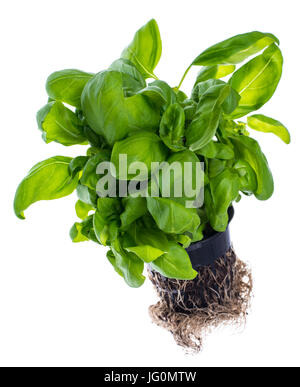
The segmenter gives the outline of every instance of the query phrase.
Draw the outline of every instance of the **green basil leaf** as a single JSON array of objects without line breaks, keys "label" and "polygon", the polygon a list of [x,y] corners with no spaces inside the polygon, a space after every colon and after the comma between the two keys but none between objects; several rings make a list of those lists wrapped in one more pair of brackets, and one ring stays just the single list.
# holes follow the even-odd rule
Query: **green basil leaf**
[{"label": "green basil leaf", "polygon": [[123,273],[119,270],[116,264],[116,259],[112,251],[110,250],[106,253],[107,258],[111,264],[114,268],[117,273],[122,277],[123,277]]},{"label": "green basil leaf", "polygon": [[[208,88],[216,86],[225,87],[226,83],[218,79],[209,79],[209,80],[202,82],[197,83],[194,87],[192,91],[192,99],[198,103],[202,96],[210,89]],[[238,105],[240,98],[239,94],[232,88],[231,87],[227,96],[222,104],[222,109],[224,113],[229,114],[233,112],[236,108]]]},{"label": "green basil leaf", "polygon": [[[208,222],[201,224],[192,235],[191,243],[192,242],[197,242],[203,239],[204,237],[203,232],[207,224],[205,224]],[[189,243],[188,245],[187,247],[189,246]],[[186,248],[185,246],[182,247],[184,247]]]},{"label": "green basil leaf", "polygon": [[183,106],[186,122],[188,122],[192,121],[195,115],[197,108],[197,104],[194,100],[190,99],[187,99],[181,103],[182,108]]},{"label": "green basil leaf", "polygon": [[97,193],[93,190],[92,190],[86,186],[79,183],[76,189],[78,198],[83,202],[94,207],[95,209],[97,206],[97,198],[98,200]]},{"label": "green basil leaf", "polygon": [[185,114],[183,108],[177,103],[170,105],[164,113],[161,120],[159,133],[162,140],[168,148],[175,152],[185,149],[183,141],[184,134],[185,120]]},{"label": "green basil leaf", "polygon": [[107,245],[107,241],[109,237],[108,226],[106,219],[104,218],[99,210],[96,210],[96,211],[93,218],[93,225],[95,232],[97,238],[100,243],[105,246]]},{"label": "green basil leaf", "polygon": [[208,162],[208,173],[209,179],[210,179],[220,174],[225,169],[226,165],[226,161],[217,159],[209,159]]},{"label": "green basil leaf", "polygon": [[102,148],[104,144],[104,139],[93,131],[89,126],[85,125],[83,131],[84,135],[91,146],[91,147],[98,148]]},{"label": "green basil leaf", "polygon": [[89,157],[94,156],[100,152],[101,150],[102,149],[94,146],[93,146],[89,148],[88,147],[86,154]]},{"label": "green basil leaf", "polygon": [[95,209],[94,208],[94,207],[81,201],[82,200],[78,200],[76,203],[75,208],[76,214],[79,218],[83,220],[83,219],[87,218],[90,211]]},{"label": "green basil leaf", "polygon": [[187,203],[189,200],[191,205],[198,198],[203,186],[201,179],[202,170],[198,169],[200,161],[197,156],[192,152],[188,150],[172,154],[167,160],[167,164],[159,171],[159,187],[163,197],[167,197],[178,202],[184,206],[188,207]]},{"label": "green basil leaf", "polygon": [[214,159],[214,158],[228,160],[234,158],[234,152],[232,148],[228,145],[213,141],[210,141],[207,145],[201,148],[195,152],[196,154],[201,155],[207,158]]},{"label": "green basil leaf", "polygon": [[249,195],[256,192],[257,188],[257,180],[255,172],[248,162],[244,160],[238,160],[233,166],[233,167],[238,173],[240,177],[240,190],[246,194]]},{"label": "green basil leaf", "polygon": [[156,78],[153,72],[161,56],[162,46],[160,34],[158,26],[155,20],[153,19],[137,31],[132,41],[128,47],[122,52],[121,57],[129,60],[135,65],[142,75],[146,78]]},{"label": "green basil leaf", "polygon": [[120,220],[119,221],[121,210],[122,212],[120,198],[114,198],[106,197],[104,198],[99,198],[97,205],[97,210],[94,215],[93,223],[96,236],[99,242],[104,245],[111,245],[118,236]]},{"label": "green basil leaf", "polygon": [[176,102],[176,95],[174,91],[166,82],[160,80],[156,80],[148,84],[148,86],[136,93],[146,97],[149,102],[157,108],[155,109],[161,109],[165,110],[169,105]]},{"label": "green basil leaf", "polygon": [[136,246],[149,246],[154,247],[166,253],[168,250],[169,243],[166,235],[159,230],[150,215],[149,216],[154,224],[150,226],[145,225],[141,222],[137,222],[133,223],[129,229],[127,230],[126,235],[127,240],[123,247]]},{"label": "green basil leaf", "polygon": [[164,276],[168,278],[174,278],[182,280],[193,280],[197,275],[197,271],[193,270],[191,262],[187,253],[185,249],[175,242],[169,241],[169,251],[165,254],[155,260],[156,261],[151,262],[151,267],[158,272]]},{"label": "green basil leaf", "polygon": [[67,70],[58,71],[51,74],[48,78],[46,84],[46,89],[48,94],[51,99],[67,103],[72,106],[79,108],[81,107],[81,94],[86,83],[95,75],[78,70],[74,69],[65,69]]},{"label": "green basil leaf", "polygon": [[211,66],[221,64],[237,64],[243,61],[250,56],[255,54],[275,42],[279,44],[278,39],[273,35],[269,33],[263,33],[258,31],[254,31],[249,33],[241,34],[235,36],[225,40],[210,47],[201,53],[192,63],[194,65]]},{"label": "green basil leaf", "polygon": [[155,260],[159,257],[165,253],[165,252],[155,247],[147,245],[142,245],[144,246],[140,246],[126,247],[125,249],[126,251],[131,252],[135,254],[142,260],[147,263],[149,263]]},{"label": "green basil leaf", "polygon": [[97,207],[100,213],[104,220],[108,223],[112,221],[119,220],[119,216],[122,211],[121,199],[117,198],[103,197],[105,198],[98,198]]},{"label": "green basil leaf", "polygon": [[232,87],[238,92],[241,97],[239,105],[230,116],[233,118],[238,118],[258,109],[264,105],[273,95],[281,78],[283,61],[282,55],[280,49],[274,44],[269,47],[260,55],[251,60],[235,72],[229,82]]},{"label": "green basil leaf", "polygon": [[210,188],[207,187],[205,191],[205,205],[207,210],[209,221],[211,225],[216,231],[221,232],[225,231],[227,227],[228,223],[228,209],[231,204],[238,196],[240,187],[240,183],[238,174],[233,171],[229,169],[225,169],[222,173],[211,179],[210,180]]},{"label": "green basil leaf", "polygon": [[136,288],[141,286],[145,282],[145,277],[142,275],[144,267],[144,262],[140,259],[134,254],[126,251],[121,247],[119,241],[115,241],[112,247],[112,250],[115,257],[115,264],[117,268],[122,274],[126,283],[131,287]]},{"label": "green basil leaf", "polygon": [[265,200],[269,199],[272,195],[274,190],[274,184],[272,174],[269,168],[268,163],[265,156],[262,151],[257,141],[249,137],[245,136],[230,136],[230,139],[234,146],[237,159],[241,159],[247,161],[254,171],[255,171],[257,179],[257,189],[254,193],[256,197],[260,200]]},{"label": "green basil leaf", "polygon": [[206,81],[210,79],[219,79],[224,77],[230,74],[235,71],[236,66],[234,65],[216,65],[212,66],[206,66],[201,69],[198,74],[197,77],[194,87],[199,83],[202,82]]},{"label": "green basil leaf", "polygon": [[98,198],[97,209],[94,215],[93,221],[93,225],[97,239],[102,245],[111,245],[115,241],[119,234],[120,214],[122,210],[121,203],[119,198],[114,198],[107,197],[103,198]]},{"label": "green basil leaf", "polygon": [[146,87],[146,83],[144,78],[141,73],[137,70],[136,66],[131,62],[127,59],[121,58],[112,63],[109,69],[115,71],[120,72],[124,74],[129,75],[129,77],[123,77],[123,89],[125,96],[129,96],[134,94],[140,90]]},{"label": "green basil leaf", "polygon": [[189,247],[192,242],[192,240],[189,236],[184,234],[179,234],[181,235],[176,235],[175,237],[175,241],[180,243],[182,246],[182,247],[186,249],[188,247]]},{"label": "green basil leaf", "polygon": [[220,84],[211,87],[203,94],[198,104],[194,118],[186,130],[186,143],[193,152],[201,148],[210,142],[215,135],[219,122],[222,110],[222,105],[229,94],[231,89],[229,85],[225,84]]},{"label": "green basil leaf", "polygon": [[91,215],[84,219],[81,224],[82,226],[81,230],[81,234],[83,235],[90,240],[98,244],[99,244],[99,242],[95,234],[95,232],[93,222],[94,215]]},{"label": "green basil leaf", "polygon": [[272,118],[260,114],[256,114],[251,116],[247,118],[247,123],[249,127],[255,130],[266,133],[272,133],[279,137],[279,138],[287,144],[291,143],[290,142],[290,134],[287,128],[280,122]]},{"label": "green basil leaf", "polygon": [[185,100],[189,98],[188,97],[183,91],[176,89],[178,88],[173,88],[174,93],[175,91],[176,98],[176,102],[181,103],[185,101]]},{"label": "green basil leaf", "polygon": [[76,222],[72,227],[70,231],[70,237],[73,242],[76,243],[87,241],[89,241],[89,238],[82,234],[82,230],[83,226],[82,223],[80,223]]},{"label": "green basil leaf", "polygon": [[[108,144],[112,146],[115,142],[124,138],[129,134],[141,128],[144,130],[155,131],[159,124],[160,118],[160,114],[141,93],[129,97],[125,97],[123,88],[124,86],[124,74],[114,71],[105,71],[99,73],[87,83],[82,94],[82,109],[89,125],[96,133],[103,136]],[[129,75],[125,75],[127,80]]]},{"label": "green basil leaf", "polygon": [[66,146],[78,144],[86,144],[87,140],[83,133],[83,129],[81,121],[78,118],[71,110],[67,108],[60,102],[50,102],[37,112],[37,121],[39,129],[43,132],[43,138],[46,143],[54,141]]},{"label": "green basil leaf", "polygon": [[100,163],[105,161],[109,161],[110,156],[110,152],[106,150],[100,150],[96,155],[91,157],[85,165],[82,175],[80,179],[81,184],[86,186],[93,190],[96,190],[96,187],[98,182],[101,177],[101,175],[97,173],[97,168]]},{"label": "green basil leaf", "polygon": [[[151,162],[161,162],[166,160],[168,151],[160,139],[160,137],[152,133],[144,131],[139,131],[121,141],[115,143],[112,151],[111,162],[115,165],[117,178],[123,180],[138,180],[142,181],[147,179],[151,171]],[[134,173],[129,173],[130,166],[134,166],[133,162],[143,162],[148,169],[140,172],[139,177]],[[127,169],[120,165],[119,167],[119,155],[127,155]]]},{"label": "green basil leaf", "polygon": [[128,196],[122,200],[122,203],[125,209],[120,216],[121,219],[122,229],[125,229],[138,219],[147,213],[147,203],[145,198],[141,197],[132,197]]},{"label": "green basil leaf", "polygon": [[14,202],[14,209],[16,216],[21,219],[25,219],[24,212],[31,204],[41,200],[51,200],[61,198],[70,194],[74,191],[78,182],[78,176],[74,177],[75,178],[70,177],[68,169],[70,163],[72,159],[67,157],[57,156],[48,159],[37,164],[30,170],[28,174],[19,185],[16,192]]},{"label": "green basil leaf", "polygon": [[186,208],[181,204],[173,200],[167,198],[153,197],[147,197],[147,206],[150,213],[154,219],[158,227],[163,231],[167,233],[172,233],[181,234],[187,231],[192,233],[196,230],[200,223],[200,219],[195,208]]},{"label": "green basil leaf", "polygon": [[85,156],[79,156],[77,157],[73,158],[69,165],[69,173],[72,178],[73,178],[80,172],[84,169],[84,167],[89,159],[89,157]]}]

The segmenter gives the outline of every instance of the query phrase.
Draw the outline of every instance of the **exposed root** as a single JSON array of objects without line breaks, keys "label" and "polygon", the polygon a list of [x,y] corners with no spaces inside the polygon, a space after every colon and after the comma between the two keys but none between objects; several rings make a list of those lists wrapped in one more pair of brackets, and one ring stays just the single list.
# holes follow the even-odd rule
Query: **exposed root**
[{"label": "exposed root", "polygon": [[252,293],[252,278],[251,273],[247,265],[237,258],[232,248],[225,255],[217,260],[213,266],[199,267],[198,276],[193,280],[184,281],[166,278],[157,272],[149,270],[149,277],[155,287],[160,298],[158,303],[149,307],[149,312],[153,322],[171,332],[177,344],[198,353],[202,346],[203,335],[211,328],[227,323],[240,323],[245,321]]}]

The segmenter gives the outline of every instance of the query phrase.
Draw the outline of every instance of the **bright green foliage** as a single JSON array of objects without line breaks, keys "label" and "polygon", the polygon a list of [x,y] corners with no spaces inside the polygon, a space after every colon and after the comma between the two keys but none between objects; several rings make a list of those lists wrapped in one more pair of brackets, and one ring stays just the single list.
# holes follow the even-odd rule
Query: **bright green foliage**
[{"label": "bright green foliage", "polygon": [[274,119],[261,114],[257,114],[255,115],[249,116],[247,119],[247,123],[250,128],[258,131],[268,133],[272,133],[279,137],[279,138],[287,144],[291,143],[290,142],[290,136],[289,132],[285,126],[280,122]]},{"label": "bright green foliage", "polygon": [[[78,198],[75,205],[78,221],[71,227],[70,236],[73,242],[91,241],[109,248],[107,260],[130,287],[139,287],[146,281],[143,274],[145,263],[166,277],[184,280],[194,279],[197,274],[193,269],[186,249],[190,244],[206,237],[208,230],[225,231],[228,224],[228,209],[244,195],[253,195],[260,200],[270,199],[274,189],[273,179],[266,158],[257,141],[250,137],[247,127],[265,133],[273,133],[288,144],[291,136],[283,123],[264,115],[255,113],[245,119],[248,123],[235,120],[259,109],[273,96],[281,77],[283,61],[278,39],[272,34],[255,31],[235,36],[212,46],[201,53],[186,70],[177,87],[173,87],[153,74],[161,56],[162,44],[156,20],[151,20],[137,31],[132,41],[109,67],[95,74],[69,69],[52,73],[47,80],[48,103],[37,112],[37,123],[46,144],[53,141],[65,146],[78,145],[89,146],[76,158],[56,156],[35,165],[17,188],[14,203],[15,214],[24,220],[24,211],[34,202],[60,198],[71,194],[75,189]],[[119,186],[107,197],[104,185],[99,185],[99,179],[107,176],[117,180],[124,188],[141,186],[147,181],[149,186],[124,198]],[[202,66],[189,96],[180,87],[192,65]],[[196,202],[204,189],[204,202],[200,209],[187,205]],[[97,168],[102,162],[115,164],[106,171]],[[196,190],[192,189],[201,174],[203,184]],[[174,164],[183,167],[183,175],[173,168]],[[124,162],[119,164],[119,156],[127,158],[127,169]],[[198,162],[203,162],[204,170],[198,171]],[[156,170],[149,170],[154,161]],[[147,170],[139,169],[142,162]],[[187,162],[192,168],[186,171]]]},{"label": "bright green foliage", "polygon": [[232,87],[238,92],[241,98],[239,102],[239,105],[231,115],[234,118],[238,118],[258,109],[264,105],[273,95],[281,78],[283,60],[281,52],[277,45],[273,44],[260,55],[256,57],[244,65],[234,73],[229,82]]},{"label": "bright green foliage", "polygon": [[67,157],[60,156],[56,156],[36,164],[29,172],[27,176],[21,182],[16,192],[14,203],[15,214],[21,219],[25,219],[24,212],[30,205],[38,201],[45,200],[51,200],[61,198],[70,194],[75,190],[78,182],[78,175],[71,177],[68,170],[69,165],[72,159]]},{"label": "bright green foliage", "polygon": [[74,69],[65,69],[67,70],[58,71],[51,74],[48,78],[46,84],[46,88],[49,98],[55,101],[59,101],[64,102],[68,104],[77,108],[81,108],[81,97],[82,91],[89,79],[90,79],[95,75],[91,73],[86,73],[82,71]]},{"label": "bright green foliage", "polygon": [[260,51],[264,48],[270,46],[274,42],[279,43],[278,39],[272,34],[255,31],[249,33],[241,34],[225,40],[210,47],[203,52],[193,61],[193,65],[210,66],[224,64],[237,64],[243,61],[252,55]]},{"label": "bright green foliage", "polygon": [[153,72],[160,59],[162,50],[162,44],[159,29],[156,22],[153,18],[144,26],[139,30],[136,33],[133,40],[130,44],[122,53],[121,57],[130,60],[137,68],[142,75],[146,78],[156,78]]},{"label": "bright green foliage", "polygon": [[84,134],[82,123],[78,117],[73,112],[58,101],[54,101],[49,103],[37,112],[37,121],[39,129],[42,131],[42,136],[45,142],[48,143],[54,141],[66,146],[78,144],[87,144],[87,140]]},{"label": "bright green foliage", "polygon": [[116,177],[122,180],[127,180],[134,179],[143,181],[148,178],[148,172],[145,173],[141,172],[137,178],[136,174],[123,168],[121,164],[119,167],[119,155],[126,155],[128,166],[132,165],[136,162],[143,162],[148,168],[149,173],[150,171],[152,162],[161,162],[167,159],[167,149],[158,135],[148,132],[138,131],[125,139],[115,143],[112,151],[111,160],[116,168]]}]

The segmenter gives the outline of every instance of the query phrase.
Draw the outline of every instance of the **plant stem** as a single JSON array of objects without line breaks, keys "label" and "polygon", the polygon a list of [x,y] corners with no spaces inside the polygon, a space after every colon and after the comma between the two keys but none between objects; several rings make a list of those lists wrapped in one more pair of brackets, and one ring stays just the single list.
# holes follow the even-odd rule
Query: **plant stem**
[{"label": "plant stem", "polygon": [[179,84],[176,88],[178,90],[179,90],[188,72],[192,66],[192,63],[186,70],[184,74],[183,75]]}]

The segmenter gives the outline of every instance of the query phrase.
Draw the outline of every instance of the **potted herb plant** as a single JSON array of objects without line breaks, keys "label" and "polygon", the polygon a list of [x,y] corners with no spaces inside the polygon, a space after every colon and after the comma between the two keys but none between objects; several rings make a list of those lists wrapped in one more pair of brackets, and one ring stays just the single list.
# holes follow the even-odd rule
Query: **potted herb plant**
[{"label": "potted herb plant", "polygon": [[[108,247],[107,260],[130,287],[140,287],[145,281],[145,264],[148,264],[148,273],[160,297],[160,301],[149,309],[155,322],[171,331],[178,344],[198,350],[201,345],[201,336],[204,329],[226,321],[236,321],[246,315],[252,288],[251,274],[246,265],[236,257],[230,241],[228,224],[234,214],[232,204],[245,196],[253,195],[260,200],[270,199],[274,189],[273,178],[266,159],[257,141],[250,136],[248,128],[276,135],[288,144],[290,140],[289,132],[279,121],[261,114],[253,114],[271,98],[281,77],[283,61],[278,39],[270,33],[252,32],[234,36],[203,51],[191,64],[176,87],[172,87],[153,74],[161,55],[162,47],[159,30],[154,19],[137,31],[132,41],[117,60],[107,69],[96,74],[70,69],[55,72],[48,77],[46,84],[48,103],[37,112],[37,122],[45,143],[54,141],[66,146],[78,144],[84,146],[82,154],[74,158],[56,156],[36,164],[17,188],[14,204],[15,214],[24,220],[24,211],[36,201],[57,199],[69,195],[76,190],[78,198],[75,207],[79,220],[71,228],[70,235],[73,242],[91,241]],[[191,66],[201,66],[190,96],[186,95],[180,88]]]}]

